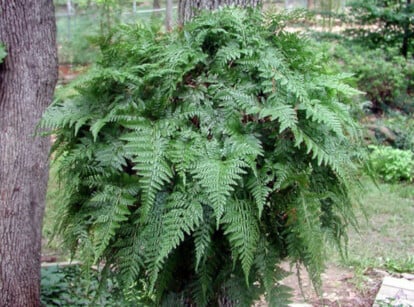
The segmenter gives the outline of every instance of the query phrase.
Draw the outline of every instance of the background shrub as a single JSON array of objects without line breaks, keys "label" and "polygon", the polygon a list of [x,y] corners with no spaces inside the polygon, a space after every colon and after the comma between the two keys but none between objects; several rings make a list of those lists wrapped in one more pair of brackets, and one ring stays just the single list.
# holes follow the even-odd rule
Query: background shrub
[{"label": "background shrub", "polygon": [[41,271],[41,303],[43,307],[59,306],[63,307],[98,306],[117,306],[122,307],[133,306],[133,300],[128,300],[127,291],[121,288],[112,280],[106,280],[104,286],[100,284],[97,271],[92,271],[91,275],[85,276],[78,265],[74,265],[62,267],[57,266],[43,267]]},{"label": "background shrub", "polygon": [[397,49],[388,49],[387,53],[383,49],[370,50],[356,44],[352,44],[345,42],[335,44],[330,50],[331,54],[338,60],[340,71],[354,72],[357,88],[366,93],[365,96],[370,103],[369,107],[373,113],[380,113],[398,110],[404,113],[411,113],[414,109],[414,62],[399,55]]},{"label": "background shrub", "polygon": [[379,147],[377,146],[370,146],[373,150],[370,155],[370,159],[374,173],[380,176],[384,181],[391,182],[396,182],[404,180],[412,181],[414,173],[414,168],[413,153],[408,150],[402,150],[390,147],[384,146]]},{"label": "background shrub", "polygon": [[401,55],[408,58],[410,54],[413,55],[414,47],[413,41],[414,33],[414,20],[412,17],[414,14],[414,5],[411,1],[391,0],[354,0],[351,4],[351,10],[347,17],[349,18],[348,22],[352,22],[356,27],[347,31],[347,34],[368,47],[375,49],[392,47],[396,47]]},{"label": "background shrub", "polygon": [[411,117],[408,115],[403,114],[399,112],[392,112],[388,117],[380,118],[376,120],[376,127],[378,128],[375,134],[375,138],[372,142],[378,145],[389,145],[395,148],[414,151],[414,123]]}]

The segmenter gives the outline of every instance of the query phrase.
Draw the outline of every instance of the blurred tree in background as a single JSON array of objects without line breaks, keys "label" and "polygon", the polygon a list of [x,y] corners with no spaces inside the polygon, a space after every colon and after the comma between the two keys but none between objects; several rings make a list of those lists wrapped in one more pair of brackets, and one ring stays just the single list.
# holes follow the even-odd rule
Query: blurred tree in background
[{"label": "blurred tree in background", "polygon": [[371,47],[375,48],[380,47],[395,46],[399,47],[402,55],[407,58],[408,55],[413,53],[414,21],[414,6],[410,0],[361,0],[352,2],[349,16],[356,26],[349,33],[369,43]]}]

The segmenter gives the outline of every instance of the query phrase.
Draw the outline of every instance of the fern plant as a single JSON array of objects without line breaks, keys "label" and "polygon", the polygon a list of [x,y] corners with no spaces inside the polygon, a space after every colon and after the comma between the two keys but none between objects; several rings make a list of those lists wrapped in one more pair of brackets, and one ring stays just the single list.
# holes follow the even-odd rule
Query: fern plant
[{"label": "fern plant", "polygon": [[82,258],[85,265],[104,264],[103,274],[113,274],[125,288],[135,284],[151,298],[149,305],[182,306],[248,306],[263,293],[271,306],[284,306],[288,301],[288,289],[279,283],[286,273],[277,265],[285,258],[305,265],[317,286],[324,265],[326,237],[341,245],[346,238],[345,227],[354,221],[349,191],[354,178],[358,129],[349,114],[345,99],[358,92],[341,81],[348,75],[328,75],[324,60],[314,54],[309,40],[283,30],[279,17],[227,7],[215,12],[202,14],[183,28],[167,34],[153,32],[140,25],[121,27],[102,43],[102,55],[97,65],[46,111],[41,126],[56,136],[53,153],[61,184],[60,214],[56,229],[72,252]]}]

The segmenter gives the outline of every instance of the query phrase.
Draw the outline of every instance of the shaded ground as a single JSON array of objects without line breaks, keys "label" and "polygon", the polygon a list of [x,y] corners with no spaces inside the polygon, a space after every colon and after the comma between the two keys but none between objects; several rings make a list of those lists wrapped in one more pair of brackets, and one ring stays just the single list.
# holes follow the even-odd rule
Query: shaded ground
[{"label": "shaded ground", "polygon": [[359,277],[356,277],[354,272],[349,269],[339,267],[335,265],[330,264],[322,275],[322,297],[318,297],[305,271],[301,273],[303,296],[298,285],[298,279],[295,273],[286,279],[284,283],[294,289],[294,302],[307,302],[314,306],[357,307],[371,307],[375,299],[376,294],[380,286],[383,276],[375,271],[369,271],[365,272],[363,280],[358,282]]},{"label": "shaded ground", "polygon": [[[293,296],[292,301],[295,303],[306,303],[316,307],[371,307],[374,301],[383,277],[388,273],[377,270],[369,270],[364,273],[363,281],[357,281],[361,278],[356,276],[352,270],[340,267],[330,263],[322,277],[323,283],[321,297],[317,295],[305,271],[301,270],[301,281],[303,294],[300,288],[296,272],[296,268],[292,268],[292,274],[282,282],[293,289]],[[268,305],[263,301],[256,303],[254,307],[267,307]],[[286,263],[281,266],[286,270],[290,272],[289,264]]]}]

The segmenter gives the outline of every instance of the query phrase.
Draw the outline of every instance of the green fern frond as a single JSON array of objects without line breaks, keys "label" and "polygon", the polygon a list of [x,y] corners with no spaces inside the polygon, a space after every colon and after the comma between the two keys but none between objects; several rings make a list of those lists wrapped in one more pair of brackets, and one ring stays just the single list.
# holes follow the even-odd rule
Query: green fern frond
[{"label": "green fern frond", "polygon": [[108,249],[107,253],[109,253],[111,258],[120,274],[119,273],[118,279],[122,285],[130,286],[135,284],[141,272],[145,267],[145,257],[142,248],[145,244],[139,230],[133,223],[125,225],[117,231],[117,239],[113,246],[113,249]]},{"label": "green fern frond", "polygon": [[265,291],[266,300],[270,306],[288,306],[291,302],[291,289],[279,283],[282,280],[289,276],[289,273],[288,273],[276,265],[280,259],[279,252],[262,239],[258,247],[258,255],[255,260],[255,266],[257,267],[258,273],[262,275],[263,284]]},{"label": "green fern frond", "polygon": [[309,104],[304,104],[303,108],[305,109],[307,119],[310,118],[315,122],[322,124],[324,124],[332,131],[337,135],[342,137],[343,135],[342,121],[337,117],[336,113],[333,112],[320,101],[318,100],[311,100]]},{"label": "green fern frond", "polygon": [[335,170],[339,170],[340,168],[334,155],[334,153],[330,153],[324,146],[324,144],[318,144],[314,137],[307,133],[303,130],[294,128],[292,131],[295,137],[295,146],[299,147],[303,142],[306,147],[306,153],[312,155],[312,159],[316,159],[318,165],[326,164],[332,166]]},{"label": "green fern frond", "polygon": [[235,258],[241,261],[247,284],[252,264],[253,264],[258,242],[260,236],[257,217],[254,209],[251,203],[240,200],[232,200],[227,203],[227,209],[223,217],[224,233],[227,237],[229,241]]},{"label": "green fern frond", "polygon": [[[247,162],[252,161],[250,162],[256,161],[257,158],[264,155],[263,147],[260,139],[253,135],[249,134],[240,134],[234,131],[228,130],[224,130],[232,135],[224,141],[224,152],[226,157],[233,158],[239,158],[244,160]],[[257,166],[251,166],[251,168],[255,170]]]},{"label": "green fern frond", "polygon": [[326,257],[325,249],[321,243],[323,240],[323,232],[320,231],[320,203],[317,195],[307,193],[306,195],[302,194],[297,200],[298,204],[294,215],[292,215],[291,220],[292,225],[290,229],[293,235],[299,236],[300,241],[293,245],[296,250],[292,251],[292,255],[296,261],[303,262],[306,266],[316,290],[320,290],[321,282],[320,275],[323,271],[325,267],[324,265]]},{"label": "green fern frond", "polygon": [[234,41],[231,41],[230,43],[223,47],[218,50],[216,54],[216,58],[215,60],[219,65],[219,66],[223,67],[227,65],[231,65],[233,61],[237,60],[238,59],[242,56],[242,52],[240,49],[240,44]]},{"label": "green fern frond", "polygon": [[40,128],[56,129],[69,127],[70,128],[74,127],[74,133],[76,136],[80,129],[86,122],[92,118],[90,105],[86,104],[83,104],[79,101],[75,99],[69,99],[63,105],[60,101],[55,101],[46,111],[44,115],[40,124]]},{"label": "green fern frond", "polygon": [[165,184],[172,178],[173,173],[169,164],[166,158],[166,152],[168,145],[168,141],[162,138],[160,133],[156,128],[152,129],[139,130],[135,133],[129,133],[120,138],[128,142],[125,146],[128,153],[133,157],[131,161],[135,164],[133,169],[137,171],[140,178],[140,182],[142,193],[142,212],[144,219],[149,211],[155,199],[156,193],[162,189]]},{"label": "green fern frond", "polygon": [[258,213],[258,217],[261,218],[263,210],[267,202],[268,197],[272,190],[268,185],[272,178],[261,173],[256,176],[250,177],[246,185],[253,197],[255,201],[257,207]]},{"label": "green fern frond", "polygon": [[195,228],[193,236],[194,237],[195,253],[196,260],[195,263],[195,271],[198,272],[200,263],[206,256],[207,251],[211,248],[212,236],[214,232],[214,227],[213,220],[211,214],[209,210],[205,210],[203,220],[198,227]]},{"label": "green fern frond", "polygon": [[168,151],[168,158],[175,166],[175,171],[179,174],[183,181],[184,186],[186,183],[187,173],[192,167],[199,157],[199,148],[203,146],[199,136],[189,132],[187,136],[184,132],[182,137],[170,143],[170,147]]},{"label": "green fern frond", "polygon": [[121,223],[127,220],[130,213],[128,207],[133,205],[135,201],[134,197],[128,194],[124,193],[124,191],[118,187],[106,185],[103,191],[95,193],[91,199],[89,205],[98,209],[94,214],[98,216],[94,223],[93,231],[94,239],[95,263],[99,260],[110,241],[115,236],[116,230],[120,227]]},{"label": "green fern frond", "polygon": [[349,95],[349,96],[356,95],[360,95],[364,93],[350,86],[343,82],[345,80],[350,78],[354,75],[353,74],[345,73],[340,73],[342,74],[334,75],[322,75],[313,80],[313,83],[315,87],[324,88],[331,89],[329,90],[334,90],[342,94]]},{"label": "green fern frond", "polygon": [[156,259],[151,267],[155,267],[155,271],[150,271],[151,284],[154,285],[156,281],[158,272],[165,259],[173,249],[177,248],[180,243],[184,240],[185,235],[188,235],[194,231],[199,225],[203,218],[203,210],[202,205],[198,202],[187,198],[187,196],[177,192],[170,196],[167,204],[167,208],[170,208],[162,217],[163,222],[162,231],[159,241],[159,247]]},{"label": "green fern frond", "polygon": [[196,302],[197,306],[203,306],[207,307],[209,304],[213,295],[213,291],[214,278],[216,273],[214,269],[214,264],[210,262],[215,260],[207,260],[207,257],[205,257],[204,264],[196,271],[197,276],[192,285],[191,286],[192,290],[192,294]]},{"label": "green fern frond", "polygon": [[289,105],[278,104],[280,105],[271,106],[262,108],[259,112],[259,118],[262,119],[269,117],[273,120],[278,120],[280,124],[279,133],[282,133],[286,129],[295,127],[298,121],[296,111]]},{"label": "green fern frond", "polygon": [[216,219],[218,225],[222,216],[225,211],[225,207],[229,199],[234,188],[237,184],[237,180],[242,179],[241,175],[246,173],[245,169],[247,165],[243,160],[237,159],[226,159],[224,156],[223,159],[204,159],[197,162],[193,170],[194,178],[198,180],[200,184],[205,190],[214,212]]},{"label": "green fern frond", "polygon": [[243,86],[240,90],[236,88],[224,88],[217,92],[215,99],[221,100],[222,102],[220,105],[224,108],[229,110],[229,113],[237,111],[241,113],[242,112],[246,112],[246,114],[250,114],[249,111],[253,108],[257,108],[258,104],[257,97],[253,94],[248,93],[257,89],[255,87],[249,88],[247,84],[243,84]]}]

